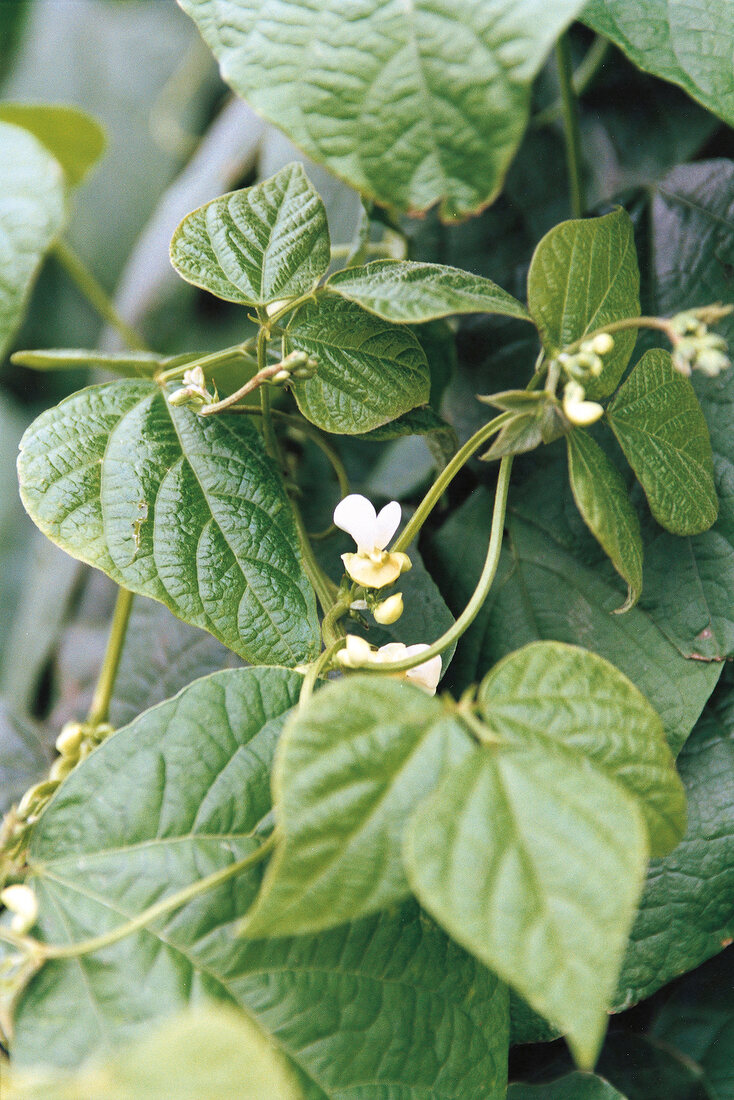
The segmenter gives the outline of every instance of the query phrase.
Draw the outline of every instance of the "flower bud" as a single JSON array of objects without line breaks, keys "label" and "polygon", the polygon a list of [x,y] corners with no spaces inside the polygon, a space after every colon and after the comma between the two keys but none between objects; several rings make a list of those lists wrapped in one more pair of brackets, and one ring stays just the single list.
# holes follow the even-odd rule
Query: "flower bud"
[{"label": "flower bud", "polygon": [[375,606],[373,613],[375,620],[382,625],[389,625],[397,621],[403,613],[404,607],[402,595],[400,592],[394,594]]},{"label": "flower bud", "polygon": [[58,753],[63,757],[68,757],[77,758],[84,735],[83,726],[78,722],[70,721],[64,725],[56,741],[55,746]]},{"label": "flower bud", "polygon": [[13,931],[21,935],[27,933],[36,922],[38,914],[38,902],[35,894],[29,887],[23,884],[14,884],[4,888],[0,894],[0,901],[8,910],[14,914],[10,926]]},{"label": "flower bud", "polygon": [[603,407],[595,402],[585,400],[585,389],[574,381],[570,381],[564,389],[563,404],[563,410],[570,423],[576,426],[587,426],[598,420],[604,413]]},{"label": "flower bud", "polygon": [[614,345],[614,340],[610,333],[600,333],[590,341],[590,345],[591,349],[596,355],[601,356],[608,354],[612,349]]},{"label": "flower bud", "polygon": [[368,642],[356,635],[347,635],[345,639],[345,648],[336,653],[337,659],[343,667],[352,668],[358,668],[371,663],[374,651]]},{"label": "flower bud", "polygon": [[281,369],[272,376],[271,381],[274,384],[282,384],[288,382],[291,376],[289,369]]},{"label": "flower bud", "polygon": [[408,571],[412,568],[412,563],[407,554],[400,552],[395,552],[390,555],[399,562],[400,568],[400,575]]}]

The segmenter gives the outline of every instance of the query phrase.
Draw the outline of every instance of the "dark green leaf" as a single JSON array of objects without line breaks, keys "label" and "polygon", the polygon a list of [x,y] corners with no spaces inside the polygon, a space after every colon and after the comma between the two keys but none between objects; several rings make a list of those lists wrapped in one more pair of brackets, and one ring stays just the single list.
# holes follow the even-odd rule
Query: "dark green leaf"
[{"label": "dark green leaf", "polygon": [[215,199],[187,215],[175,231],[171,243],[171,262],[183,278],[225,300],[248,305],[262,305],[304,294],[315,288],[330,262],[330,245],[326,213],[321,199],[311,185],[300,163],[293,162],[262,183]]},{"label": "dark green leaf", "polygon": [[569,765],[574,767],[573,757],[582,757],[624,788],[639,804],[648,828],[652,855],[663,855],[674,849],[686,829],[686,799],[658,716],[638,689],[610,663],[583,649],[554,642],[539,642],[526,646],[504,658],[485,676],[478,690],[478,707],[488,729],[504,743],[560,747],[569,752]]},{"label": "dark green leaf", "polygon": [[293,665],[313,655],[319,642],[314,596],[301,564],[299,542],[286,492],[264,452],[257,430],[247,418],[200,417],[184,407],[172,408],[155,382],[128,380],[85,389],[40,416],[22,437],[19,474],[24,505],[41,530],[68,553],[103,570],[119,584],[161,601],[185,621],[205,628],[245,659]]},{"label": "dark green leaf", "polygon": [[[549,355],[554,355],[586,335],[612,322],[639,315],[639,274],[631,221],[625,210],[619,209],[603,217],[563,222],[547,233],[536,248],[528,276],[528,300],[530,312],[540,331],[544,346]],[[604,369],[599,378],[591,381],[586,388],[589,397],[595,399],[610,395],[617,386],[631,355],[635,342],[635,332],[617,333],[612,351],[604,356]]]},{"label": "dark green leaf", "polygon": [[97,121],[85,112],[73,107],[56,104],[20,103],[2,102],[0,106],[0,121],[11,123],[30,131],[48,150],[61,165],[71,186],[77,186],[103,154],[106,143],[104,131]]},{"label": "dark green leaf", "polygon": [[59,163],[31,133],[10,123],[0,122],[0,232],[3,241],[2,258],[3,279],[0,288],[0,355],[4,354],[23,317],[29,295],[43,259],[64,225],[66,215],[63,171]]},{"label": "dark green leaf", "polygon": [[657,1096],[670,1100],[720,1100],[709,1092],[697,1066],[693,1065],[674,1051],[659,1045],[645,1036],[621,1032],[610,1035],[596,1069],[624,1093],[626,1100],[649,1100]]},{"label": "dark green leaf", "polygon": [[427,402],[430,395],[430,376],[425,356],[416,338],[407,328],[382,321],[355,304],[332,296],[320,296],[317,300],[306,303],[292,317],[287,332],[288,348],[304,350],[318,360],[317,372],[311,379],[294,383],[293,389],[301,412],[311,421],[328,432],[356,435],[372,430]]},{"label": "dark green leaf", "polygon": [[530,84],[554,41],[583,5],[576,0],[558,0],[550,7],[538,0],[517,4],[511,0],[501,0],[490,8],[476,0],[447,4],[418,0],[408,8],[371,0],[361,4],[358,19],[346,18],[340,0],[318,0],[306,6],[298,0],[287,0],[272,10],[250,0],[182,0],[182,8],[195,19],[231,87],[285,132],[303,150],[367,196],[399,209],[424,210],[440,201],[444,218],[471,214],[495,197],[526,124]]},{"label": "dark green leaf", "polygon": [[49,739],[43,736],[43,732],[34,722],[13,712],[6,702],[0,698],[0,813],[5,813],[13,803],[19,800],[26,790],[44,777],[54,756]]},{"label": "dark green leaf", "polygon": [[652,514],[659,523],[674,534],[685,535],[697,534],[711,527],[717,518],[718,502],[714,483],[712,451],[706,422],[690,381],[674,369],[669,352],[655,349],[645,354],[618,392],[608,410],[609,421],[626,456],[645,491]]},{"label": "dark green leaf", "polygon": [[665,0],[589,0],[582,17],[590,27],[609,38],[637,65],[644,70],[681,86],[695,99],[730,124],[734,124],[734,90],[731,61],[734,44],[734,10],[728,0],[706,0],[706,4],[671,3]]},{"label": "dark green leaf", "polygon": [[538,1085],[516,1084],[510,1085],[507,1100],[626,1100],[626,1098],[604,1079],[591,1074],[581,1073],[573,1073],[557,1080]]},{"label": "dark green leaf", "polygon": [[526,308],[505,291],[489,280],[460,269],[441,265],[392,260],[379,260],[359,268],[352,268],[332,274],[326,285],[327,289],[340,295],[388,321],[408,323],[418,323],[453,314],[478,313],[493,313],[529,320]]},{"label": "dark green leaf", "polygon": [[567,436],[569,478],[575,501],[587,526],[609,557],[617,571],[628,584],[627,600],[618,610],[624,613],[636,604],[642,590],[643,576],[643,549],[638,516],[631,504],[623,478],[589,434],[577,428]]},{"label": "dark green leaf", "polygon": [[618,785],[583,760],[549,744],[528,743],[519,748],[483,748],[452,769],[434,795],[423,801],[407,829],[405,854],[408,877],[420,901],[458,941],[499,974],[536,1009],[565,1032],[577,1062],[585,1069],[593,1065],[606,1028],[606,1012],[613,994],[647,863],[647,833],[636,802]]},{"label": "dark green leaf", "polygon": [[403,682],[365,675],[351,676],[320,691],[288,724],[280,745],[273,780],[276,821],[281,841],[266,873],[260,897],[243,924],[243,932],[250,937],[299,934],[327,928],[392,905],[410,893],[400,856],[404,825],[417,804],[432,791],[449,768],[473,753],[471,739],[460,723],[448,716],[441,703],[419,688]]},{"label": "dark green leaf", "polygon": [[[297,1068],[308,1100],[344,1100],[348,1094],[367,1100],[382,1100],[386,1094],[422,1095],[428,1100],[502,1100],[506,1081],[507,990],[410,905],[318,936],[251,942],[233,938],[233,928],[250,907],[261,877],[256,868],[92,957],[49,963],[28,988],[17,1012],[14,1058],[18,1066],[69,1065],[147,1033],[153,1020],[169,1015],[205,995],[238,1004],[286,1052]],[[270,825],[269,772],[275,745],[288,711],[297,698],[302,678],[292,671],[272,669],[231,670],[200,680],[110,738],[67,779],[35,831],[30,858],[41,903],[40,935],[54,942],[75,940],[116,926],[166,895],[254,850]]]},{"label": "dark green leaf", "polygon": [[430,407],[437,412],[441,411],[444,394],[455,374],[457,365],[456,338],[451,323],[442,319],[411,327],[422,347],[428,363],[431,377],[430,398]]}]

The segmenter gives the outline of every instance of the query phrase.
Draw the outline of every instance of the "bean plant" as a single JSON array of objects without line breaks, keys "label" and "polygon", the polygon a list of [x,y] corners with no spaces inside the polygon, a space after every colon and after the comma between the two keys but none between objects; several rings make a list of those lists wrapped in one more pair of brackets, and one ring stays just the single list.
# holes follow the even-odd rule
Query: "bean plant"
[{"label": "bean plant", "polygon": [[[114,581],[117,597],[90,707],[54,728],[55,756],[8,808],[1,831],[0,1013],[10,1098],[252,1097],[262,1100],[518,1100],[731,1095],[731,995],[722,1047],[687,1032],[671,1008],[657,1031],[662,1069],[615,1072],[609,1020],[721,951],[734,935],[731,677],[721,669],[734,648],[733,391],[726,339],[732,331],[734,173],[725,155],[600,188],[585,103],[614,64],[656,94],[679,128],[688,116],[731,151],[718,120],[734,121],[734,7],[714,0],[703,10],[651,0],[468,1],[179,0],[217,61],[227,86],[296,143],[289,163],[195,206],[172,232],[169,263],[197,301],[235,317],[236,341],[172,351],[128,322],[63,236],[75,190],[103,154],[104,136],[96,121],[71,106],[0,103],[0,340],[17,368],[92,372],[90,383],[39,413],[21,438],[17,472],[23,508],[52,544]],[[152,601],[219,642],[215,664],[116,721],[121,663],[147,639],[135,616]],[[23,348],[18,333],[39,269],[49,255],[119,334],[117,349]],[[313,167],[326,168],[361,197],[354,239],[334,242]],[[531,250],[506,222],[547,174],[554,204],[538,207]],[[560,168],[535,147],[546,127],[562,138]],[[481,346],[481,369],[455,366],[471,339]],[[702,1028],[714,1025],[703,985]]]}]

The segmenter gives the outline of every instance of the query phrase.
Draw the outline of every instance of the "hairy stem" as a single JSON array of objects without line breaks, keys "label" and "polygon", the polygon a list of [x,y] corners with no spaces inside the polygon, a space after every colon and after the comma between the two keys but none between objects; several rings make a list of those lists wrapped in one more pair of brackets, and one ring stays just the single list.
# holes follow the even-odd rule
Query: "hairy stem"
[{"label": "hairy stem", "polygon": [[577,100],[573,85],[570,46],[568,35],[564,33],[558,40],[556,46],[556,58],[561,94],[567,165],[569,180],[571,206],[573,217],[581,218],[586,207],[582,174],[581,146]]},{"label": "hairy stem", "polygon": [[121,586],[118,591],[106,648],[101,669],[94,692],[87,719],[88,724],[96,727],[107,721],[110,704],[130,616],[133,600],[133,593]]},{"label": "hairy stem", "polygon": [[343,639],[338,638],[329,645],[309,667],[305,675],[299,698],[299,706],[303,706],[311,697],[317,681],[322,671],[327,668],[336,653],[343,645]]},{"label": "hairy stem", "polygon": [[149,350],[146,344],[136,331],[124,321],[117,311],[113,303],[105,291],[80,258],[67,243],[60,239],[55,242],[52,250],[54,255],[83,295],[101,317],[116,330],[127,345],[132,349],[140,351]]}]

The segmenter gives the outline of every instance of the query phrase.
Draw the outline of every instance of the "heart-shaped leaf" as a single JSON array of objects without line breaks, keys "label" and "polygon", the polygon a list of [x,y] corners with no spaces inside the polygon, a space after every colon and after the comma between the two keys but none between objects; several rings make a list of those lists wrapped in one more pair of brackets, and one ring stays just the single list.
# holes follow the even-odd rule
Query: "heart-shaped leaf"
[{"label": "heart-shaped leaf", "polygon": [[611,426],[647,497],[653,517],[666,529],[678,535],[697,534],[711,527],[717,518],[718,504],[714,482],[712,448],[705,419],[690,381],[674,369],[669,352],[655,349],[645,354],[618,392],[608,410]]},{"label": "heart-shaped leaf", "polygon": [[0,106],[0,121],[12,123],[29,131],[39,140],[61,165],[71,186],[77,186],[103,154],[106,143],[104,131],[97,121],[84,111],[66,105],[2,102]]},{"label": "heart-shaped leaf", "polygon": [[[631,220],[624,210],[620,209],[602,217],[564,222],[550,230],[535,249],[528,277],[528,300],[530,313],[540,330],[544,346],[549,355],[555,355],[569,345],[609,323],[639,315],[639,274]],[[630,358],[635,342],[635,333],[631,331],[615,334],[613,350],[604,356],[604,369],[599,378],[591,380],[586,387],[588,396],[596,399],[607,396],[614,391]]]},{"label": "heart-shaped leaf", "polygon": [[261,895],[242,928],[249,937],[296,934],[324,929],[391,905],[410,893],[400,857],[404,824],[419,801],[433,791],[445,771],[473,751],[472,741],[461,725],[447,715],[441,703],[410,684],[367,676],[352,676],[319,692],[289,723],[279,750],[273,781],[280,844],[266,874]]},{"label": "heart-shaped leaf", "polygon": [[347,18],[342,0],[284,0],[274,7],[252,0],[181,0],[181,6],[196,22],[219,63],[224,79],[263,116],[282,128],[298,147],[363,193],[388,206],[422,211],[438,202],[446,219],[475,212],[495,197],[526,125],[531,82],[556,38],[584,5],[577,0],[557,0],[550,6],[542,0],[497,0],[489,6],[482,0],[415,0],[409,5],[362,0],[356,18]]},{"label": "heart-shaped leaf", "polygon": [[257,431],[247,418],[200,417],[187,408],[170,406],[156,382],[124,380],[84,389],[38,417],[21,440],[19,474],[23,504],[42,531],[68,553],[103,570],[117,583],[162,602],[183,620],[204,628],[247,660],[294,665],[313,656],[319,643],[314,594],[301,565],[299,543],[291,508],[281,481],[266,456]]},{"label": "heart-shaped leaf", "polygon": [[320,295],[316,301],[307,302],[292,317],[287,330],[288,347],[305,351],[319,360],[316,374],[310,379],[296,382],[293,387],[297,402],[304,416],[326,431],[345,434],[358,434],[369,431],[428,401],[430,394],[430,373],[424,352],[413,333],[405,327],[387,323],[353,303],[331,295]]},{"label": "heart-shaped leaf", "polygon": [[419,323],[454,314],[479,313],[501,314],[521,319],[529,319],[526,307],[490,280],[453,267],[437,264],[390,260],[379,260],[362,267],[350,268],[334,273],[325,287],[386,320],[399,323]]},{"label": "heart-shaped leaf", "polygon": [[628,598],[618,611],[625,612],[635,605],[642,591],[643,575],[643,549],[638,516],[631,504],[623,478],[588,433],[577,428],[567,436],[569,478],[575,501],[587,526],[608,555],[615,568],[628,584]]},{"label": "heart-shaped leaf", "polygon": [[173,234],[170,253],[173,266],[184,279],[226,300],[248,305],[264,305],[279,300],[297,297],[314,289],[330,262],[330,245],[326,213],[321,199],[310,183],[301,164],[294,161],[269,179],[252,187],[221,196],[187,215]]}]

